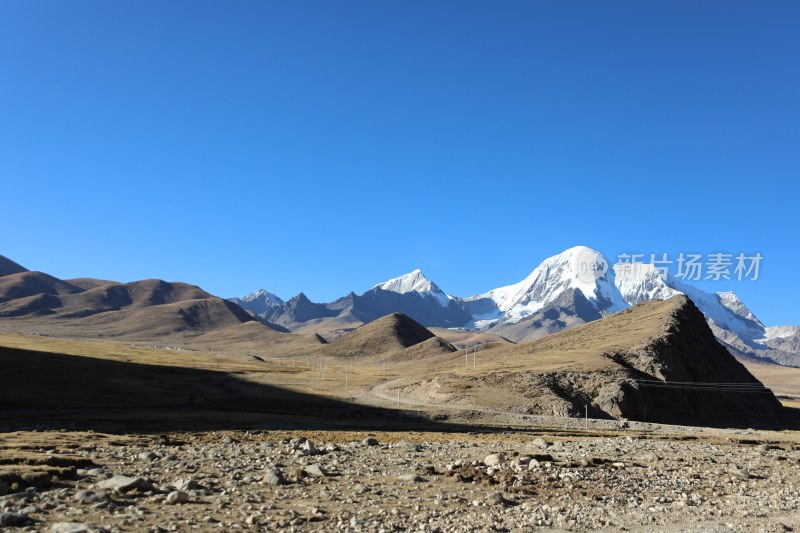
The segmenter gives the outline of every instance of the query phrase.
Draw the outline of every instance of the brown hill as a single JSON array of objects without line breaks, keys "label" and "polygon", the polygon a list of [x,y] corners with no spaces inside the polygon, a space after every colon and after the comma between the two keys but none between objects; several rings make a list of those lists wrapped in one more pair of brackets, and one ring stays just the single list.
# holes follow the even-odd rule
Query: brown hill
[{"label": "brown hill", "polygon": [[[317,338],[279,338],[281,328],[257,319],[237,305],[214,296],[194,285],[153,279],[124,284],[88,278],[79,278],[68,282],[40,272],[29,272],[3,257],[0,266],[7,274],[0,277],[0,318],[13,320],[4,324],[4,329],[77,337],[111,337],[123,340],[170,342],[184,343],[198,340],[203,335],[203,341],[214,344],[235,342],[250,347],[266,343],[274,344],[287,352],[310,346],[319,346]],[[250,323],[254,325],[243,328],[239,326]]]},{"label": "brown hill", "polygon": [[415,394],[422,400],[435,391],[437,398],[452,404],[471,404],[511,411],[560,416],[583,416],[587,405],[590,418],[624,418],[642,421],[691,425],[734,426],[762,426],[775,424],[783,410],[772,392],[767,389],[717,341],[700,311],[688,298],[681,296],[664,301],[650,301],[608,317],[525,344],[513,345],[482,346],[477,357],[478,367],[472,376],[441,374],[425,377],[415,385]]},{"label": "brown hill", "polygon": [[346,334],[322,348],[325,355],[337,357],[362,357],[383,355],[400,351],[434,337],[433,333],[415,321],[405,315],[398,313],[394,313],[364,325]]},{"label": "brown hill", "polygon": [[99,313],[75,320],[73,326],[100,336],[145,340],[190,333],[200,333],[213,329],[230,327],[254,320],[249,314],[233,303],[217,298],[208,298],[155,305],[146,307],[137,307],[133,306],[117,311]]},{"label": "brown hill", "polygon": [[0,277],[5,276],[10,274],[14,274],[24,272],[28,270],[17,263],[1,255],[0,256]]},{"label": "brown hill", "polygon": [[426,340],[408,347],[392,354],[386,359],[390,361],[408,361],[428,359],[438,356],[451,354],[457,350],[450,342],[438,336],[434,336]]},{"label": "brown hill", "polygon": [[106,285],[117,284],[121,283],[113,281],[91,278],[74,278],[65,280],[67,282],[71,284],[79,287],[85,290],[89,290],[98,287]]},{"label": "brown hill", "polygon": [[6,301],[0,304],[0,316],[21,316],[26,314],[45,315],[57,315],[62,318],[78,318],[111,311],[116,311],[127,308],[141,308],[192,300],[215,298],[208,293],[195,286],[182,283],[171,283],[160,280],[146,280],[123,284],[106,284],[87,290],[41,273],[30,272],[22,274],[11,275],[0,279],[0,294],[6,294]]},{"label": "brown hill", "polygon": [[26,271],[5,275],[0,278],[0,303],[41,294],[56,295],[63,295],[81,293],[83,289],[41,272],[35,272]]}]

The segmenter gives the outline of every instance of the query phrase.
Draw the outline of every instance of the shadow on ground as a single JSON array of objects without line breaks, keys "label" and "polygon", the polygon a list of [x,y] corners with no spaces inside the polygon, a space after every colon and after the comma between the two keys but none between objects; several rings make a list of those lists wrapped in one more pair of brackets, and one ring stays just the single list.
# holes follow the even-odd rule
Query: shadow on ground
[{"label": "shadow on ground", "polygon": [[[153,365],[0,347],[0,431],[29,430],[90,430],[114,433],[147,433],[177,431],[204,431],[228,429],[303,429],[404,431],[408,430],[452,432],[467,431],[492,431],[500,428],[480,423],[467,425],[433,420],[421,413],[367,406],[245,380],[230,372],[172,366]],[[784,408],[778,429],[800,429],[800,410]]]},{"label": "shadow on ground", "polygon": [[423,416],[405,411],[365,406],[330,398],[247,381],[229,372],[171,366],[152,365],[0,347],[0,431],[31,429],[51,430],[58,429],[135,433],[147,433],[165,431],[202,431],[228,429],[376,429],[401,431],[410,427],[435,431],[458,431],[458,426],[437,422]]}]

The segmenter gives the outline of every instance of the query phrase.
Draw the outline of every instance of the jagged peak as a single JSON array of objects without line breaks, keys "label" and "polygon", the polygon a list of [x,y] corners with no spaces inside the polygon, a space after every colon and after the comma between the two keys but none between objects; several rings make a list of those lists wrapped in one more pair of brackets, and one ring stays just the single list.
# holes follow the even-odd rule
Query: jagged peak
[{"label": "jagged peak", "polygon": [[420,269],[416,269],[411,272],[376,285],[372,288],[401,294],[416,293],[423,297],[430,296],[436,299],[442,307],[447,307],[451,298],[446,294],[433,282],[428,279]]},{"label": "jagged peak", "polygon": [[613,313],[628,306],[621,297],[613,282],[614,274],[602,253],[592,248],[581,245],[570,248],[543,261],[522,282],[492,290],[481,296],[493,300],[501,312],[505,313],[510,321],[517,321],[537,311],[557,299],[567,289],[577,289],[600,310]]},{"label": "jagged peak", "polygon": [[242,298],[242,301],[247,302],[251,302],[259,300],[263,300],[275,304],[280,304],[284,303],[282,299],[273,293],[270,292],[263,289],[259,289],[259,290],[246,296]]},{"label": "jagged peak", "polygon": [[428,292],[432,290],[439,290],[437,286],[427,278],[420,269],[416,269],[408,273],[378,284],[373,287],[388,291],[401,293],[416,292]]}]

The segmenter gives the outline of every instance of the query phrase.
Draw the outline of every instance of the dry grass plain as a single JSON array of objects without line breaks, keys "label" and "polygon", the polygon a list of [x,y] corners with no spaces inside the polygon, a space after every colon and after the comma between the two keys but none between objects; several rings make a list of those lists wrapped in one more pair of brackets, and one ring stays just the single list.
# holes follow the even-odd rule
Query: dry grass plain
[{"label": "dry grass plain", "polygon": [[[111,531],[175,531],[290,530],[300,531],[437,529],[441,531],[549,529],[575,531],[782,531],[800,526],[796,489],[800,462],[800,432],[682,427],[631,422],[625,429],[610,421],[554,418],[504,413],[501,408],[517,400],[510,390],[480,382],[481,376],[569,369],[598,370],[610,364],[603,352],[643,341],[664,324],[657,308],[651,314],[620,315],[612,325],[590,324],[522,346],[487,343],[465,360],[465,351],[436,351],[421,359],[413,347],[390,350],[378,357],[336,358],[304,336],[290,335],[282,346],[263,346],[254,338],[242,344],[241,330],[208,343],[177,339],[168,347],[99,339],[94,340],[2,333],[0,339],[0,477],[13,491],[35,486],[38,492],[0,496],[5,511],[24,515],[32,528],[68,521],[102,526]],[[75,501],[81,490],[96,491],[99,482],[117,473],[153,480],[156,489],[106,495],[98,508]],[[794,391],[793,369],[754,369],[761,379],[787,393]],[[172,485],[186,477],[196,483],[184,505],[166,504]],[[292,439],[310,439],[326,450],[307,457],[292,448]],[[275,487],[263,480],[267,468],[279,468],[288,482]],[[415,392],[420,383],[438,379],[443,405],[429,389]],[[507,456],[497,468],[482,465],[495,452]],[[550,443],[545,450],[530,444],[542,436]],[[305,469],[317,465],[325,476],[310,476]],[[364,446],[366,437],[377,439],[379,446]],[[537,456],[535,467],[519,465]],[[410,485],[405,476],[420,477]]]}]

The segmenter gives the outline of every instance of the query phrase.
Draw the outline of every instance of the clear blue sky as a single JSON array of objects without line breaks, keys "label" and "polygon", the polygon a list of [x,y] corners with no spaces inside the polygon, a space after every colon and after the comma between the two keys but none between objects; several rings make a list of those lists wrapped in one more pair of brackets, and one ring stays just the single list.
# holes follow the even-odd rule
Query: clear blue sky
[{"label": "clear blue sky", "polygon": [[759,282],[704,284],[704,289],[735,290],[766,323],[800,323],[799,185],[800,155],[800,2],[790,1],[380,2],[1,1],[0,6],[0,177],[2,181],[0,254],[60,277],[93,276],[125,281],[153,277],[192,282],[222,296],[242,295],[262,287],[287,298],[302,290],[316,301],[327,301],[419,267],[450,294],[469,295],[521,280],[545,257],[579,243],[596,248],[613,258],[620,252],[760,252],[764,255]]}]

